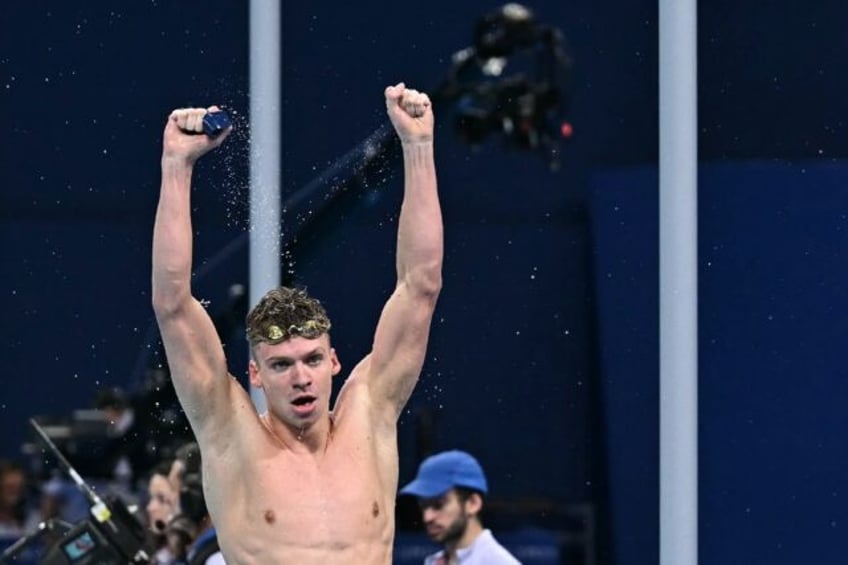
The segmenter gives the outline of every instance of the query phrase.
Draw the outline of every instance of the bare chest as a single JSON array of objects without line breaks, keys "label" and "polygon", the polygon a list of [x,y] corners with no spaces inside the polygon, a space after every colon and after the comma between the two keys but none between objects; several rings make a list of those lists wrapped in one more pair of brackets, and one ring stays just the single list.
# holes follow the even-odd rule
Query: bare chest
[{"label": "bare chest", "polygon": [[384,551],[390,549],[394,528],[394,501],[396,485],[396,463],[381,461],[375,449],[367,443],[351,443],[337,442],[319,457],[304,457],[288,451],[258,450],[253,457],[239,462],[240,476],[233,476],[233,468],[224,461],[210,469],[217,490],[210,508],[221,538],[235,545],[234,551],[238,553],[266,552],[270,547],[290,555],[349,555]]},{"label": "bare chest", "polygon": [[383,486],[375,460],[366,456],[352,457],[331,457],[315,465],[282,459],[265,465],[258,465],[255,470],[256,483],[249,493],[249,497],[257,507],[264,509],[262,513],[265,522],[272,518],[290,527],[305,523],[313,524],[315,533],[320,536],[322,527],[336,537],[353,528],[356,535],[367,534],[370,528],[379,526],[384,523],[391,509],[385,508],[387,489]]}]

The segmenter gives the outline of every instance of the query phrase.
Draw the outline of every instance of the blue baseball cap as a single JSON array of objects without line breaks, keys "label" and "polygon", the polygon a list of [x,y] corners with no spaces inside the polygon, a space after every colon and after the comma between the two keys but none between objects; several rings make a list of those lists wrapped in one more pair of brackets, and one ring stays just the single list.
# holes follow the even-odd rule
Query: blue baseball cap
[{"label": "blue baseball cap", "polygon": [[456,487],[463,487],[484,493],[488,491],[487,482],[482,468],[476,459],[468,453],[457,450],[452,450],[436,454],[427,458],[421,463],[416,478],[400,490],[400,494],[407,495],[412,495],[423,498],[435,498]]}]

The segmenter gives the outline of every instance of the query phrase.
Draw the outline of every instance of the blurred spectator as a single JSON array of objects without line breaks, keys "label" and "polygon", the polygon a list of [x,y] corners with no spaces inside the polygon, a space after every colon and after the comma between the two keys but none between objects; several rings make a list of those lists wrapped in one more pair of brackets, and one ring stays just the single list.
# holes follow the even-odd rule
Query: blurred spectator
[{"label": "blurred spectator", "polygon": [[176,449],[169,477],[175,492],[180,492],[183,478],[188,475],[201,475],[201,455],[199,447],[195,441],[190,441],[185,443]]},{"label": "blurred spectator", "polygon": [[40,516],[31,504],[28,495],[28,488],[27,473],[24,467],[16,461],[5,459],[0,459],[0,539],[6,541],[18,538],[35,530],[40,522]]},{"label": "blurred spectator", "polygon": [[159,463],[153,470],[148,483],[148,499],[146,510],[149,531],[151,538],[151,543],[154,553],[152,565],[169,565],[175,562],[175,556],[168,544],[167,531],[168,525],[178,512],[178,493],[174,488],[169,478],[173,464],[171,459]]},{"label": "blurred spectator", "polygon": [[484,496],[489,490],[483,470],[475,458],[466,452],[454,450],[440,453],[427,458],[420,465],[416,478],[401,489],[400,494],[417,496],[428,536],[444,548],[425,559],[425,565],[515,565],[521,563],[496,541],[490,530],[483,528],[480,515],[484,504]]},{"label": "blurred spectator", "polygon": [[225,561],[218,545],[217,534],[207,508],[200,474],[188,474],[183,477],[180,495],[181,518],[187,522],[190,529],[190,540],[186,548],[184,564],[189,565],[224,565]]},{"label": "blurred spectator", "polygon": [[189,442],[178,449],[171,470],[171,484],[179,489],[179,513],[169,525],[169,534],[172,549],[180,560],[179,562],[188,565],[225,565],[224,559],[217,542],[217,534],[208,511],[203,490],[201,466],[201,454],[197,442]]}]

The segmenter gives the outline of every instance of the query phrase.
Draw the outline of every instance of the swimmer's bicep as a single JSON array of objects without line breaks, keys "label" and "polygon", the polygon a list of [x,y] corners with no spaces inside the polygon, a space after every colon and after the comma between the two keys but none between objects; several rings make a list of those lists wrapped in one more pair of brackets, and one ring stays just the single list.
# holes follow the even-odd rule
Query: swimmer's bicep
[{"label": "swimmer's bicep", "polygon": [[168,317],[158,319],[169,370],[174,386],[180,401],[187,413],[193,412],[200,416],[205,412],[204,407],[218,395],[218,391],[224,391],[228,386],[226,363],[222,345],[211,319],[203,306],[193,298],[182,311]]},{"label": "swimmer's bicep", "polygon": [[377,325],[367,373],[367,378],[374,400],[399,413],[412,393],[423,366],[433,312],[433,304],[426,299],[412,297],[403,286],[399,286],[385,305]]}]

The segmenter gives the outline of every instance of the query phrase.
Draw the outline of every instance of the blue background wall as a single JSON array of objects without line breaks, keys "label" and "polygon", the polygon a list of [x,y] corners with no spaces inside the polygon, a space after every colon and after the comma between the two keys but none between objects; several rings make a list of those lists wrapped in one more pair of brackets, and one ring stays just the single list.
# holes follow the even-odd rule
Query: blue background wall
[{"label": "blue background wall", "polygon": [[[505,149],[494,140],[473,152],[453,136],[448,108],[439,108],[437,155],[446,226],[445,284],[424,375],[401,423],[401,476],[410,477],[417,461],[418,413],[435,414],[436,448],[463,447],[478,453],[499,497],[545,497],[563,504],[589,502],[598,509],[599,556],[607,563],[636,564],[657,562],[657,337],[656,286],[657,10],[653,2],[539,3],[532,5],[541,21],[563,29],[574,57],[573,139],[566,146],[563,170],[552,175],[538,156]],[[839,441],[844,424],[845,387],[842,368],[844,212],[846,78],[838,62],[846,10],[835,1],[803,5],[784,0],[764,6],[721,2],[701,3],[699,34],[701,193],[701,555],[704,563],[837,562],[847,457]],[[201,162],[196,185],[197,293],[220,307],[231,284],[246,282],[245,250],[220,255],[246,227],[247,12],[242,2],[149,2],[117,6],[111,3],[4,2],[0,8],[0,247],[3,368],[0,455],[15,456],[31,414],[63,415],[89,404],[98,387],[140,385],[155,342],[149,300],[150,235],[157,194],[161,128],[172,107],[223,103],[236,113],[238,130],[222,152]],[[377,3],[300,3],[283,8],[283,191],[291,195],[384,122],[382,88],[398,79],[427,90],[440,81],[454,52],[470,44],[473,23],[497,3],[435,1],[423,6]],[[379,306],[392,285],[392,247],[401,178],[395,161],[385,160],[385,172],[309,232],[295,256],[297,276],[324,300],[335,320],[338,351],[348,370],[367,349]],[[243,375],[243,353],[231,346],[232,371]]]}]

